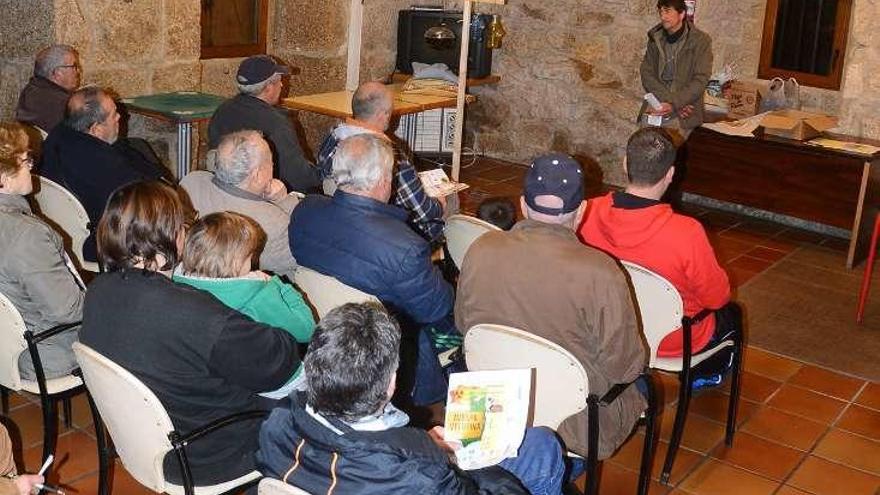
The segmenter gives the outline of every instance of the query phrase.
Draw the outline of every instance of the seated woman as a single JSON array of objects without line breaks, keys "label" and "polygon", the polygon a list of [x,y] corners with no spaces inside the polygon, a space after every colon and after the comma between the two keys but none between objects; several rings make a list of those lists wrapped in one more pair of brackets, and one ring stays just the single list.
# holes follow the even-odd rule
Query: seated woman
[{"label": "seated woman", "polygon": [[[315,324],[310,307],[304,301],[301,295],[291,286],[282,282],[277,276],[271,276],[259,270],[252,270],[266,241],[266,234],[256,221],[247,216],[232,212],[221,212],[207,215],[196,222],[188,231],[180,266],[173,276],[174,281],[186,284],[209,292],[226,305],[260,322],[285,330],[300,343],[306,343],[310,341]],[[276,391],[259,394],[272,399],[282,399],[295,389],[301,389],[301,365],[288,383]]]},{"label": "seated woman", "polygon": [[[28,139],[25,129],[18,123],[2,123],[0,127],[0,254],[0,290],[20,312],[27,328],[35,333],[63,324],[81,320],[85,289],[68,260],[59,234],[33,214],[25,197],[32,192],[33,184],[30,172],[33,162],[28,152]],[[78,337],[78,328],[73,328],[38,343],[38,348],[46,379],[56,378],[70,373],[77,365],[71,347]],[[19,369],[23,378],[32,380],[36,378],[30,352],[24,351],[19,356]]]},{"label": "seated woman", "polygon": [[[287,332],[257,322],[226,306],[206,292],[174,282],[170,278],[185,241],[185,225],[190,216],[176,190],[165,184],[153,181],[128,184],[112,194],[97,229],[98,253],[108,272],[100,275],[91,283],[85,301],[81,341],[129,371],[153,391],[165,407],[176,429],[185,433],[225,416],[270,406],[256,394],[277,389],[288,381],[300,364],[295,342]],[[209,485],[234,479],[254,469],[253,454],[257,447],[257,436],[261,421],[256,419],[232,423],[192,442],[186,449],[195,485]],[[165,477],[178,484],[181,478],[175,455],[171,453],[164,458]]]}]

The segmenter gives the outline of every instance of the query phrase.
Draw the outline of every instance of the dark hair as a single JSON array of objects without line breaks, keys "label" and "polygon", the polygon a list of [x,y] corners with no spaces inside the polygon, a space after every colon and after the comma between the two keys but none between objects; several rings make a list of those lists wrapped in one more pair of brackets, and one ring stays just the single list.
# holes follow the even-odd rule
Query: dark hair
[{"label": "dark hair", "polygon": [[628,180],[632,184],[640,186],[652,186],[656,184],[663,178],[675,161],[677,152],[676,147],[667,131],[657,127],[648,127],[639,130],[630,136],[626,149],[626,163]]},{"label": "dark hair", "polygon": [[[146,270],[169,270],[178,263],[177,239],[192,215],[180,198],[177,191],[169,185],[156,181],[130,183],[116,190],[109,199],[106,208],[97,228],[97,242],[99,257],[109,272],[131,268],[142,261]],[[157,257],[160,253],[165,259],[163,266],[157,266]]]},{"label": "dark hair", "polygon": [[101,88],[90,86],[75,91],[69,98],[66,111],[65,124],[74,130],[85,133],[95,124],[102,123],[107,119],[109,115],[102,104],[103,99],[111,97]]},{"label": "dark hair", "polygon": [[681,13],[686,11],[686,5],[684,0],[657,0],[657,8],[658,10],[665,7],[674,9],[678,12]]},{"label": "dark hair", "polygon": [[266,234],[259,224],[250,217],[234,212],[216,212],[197,220],[188,231],[181,261],[185,274],[201,277],[220,278],[231,278],[240,275],[236,272],[242,260],[250,256],[252,263],[257,261],[266,241]]},{"label": "dark hair", "polygon": [[349,303],[334,309],[322,318],[316,328],[304,361],[308,404],[321,414],[351,422],[378,412],[388,400],[387,391],[399,363],[400,330],[393,318],[377,303]]},{"label": "dark hair", "polygon": [[501,197],[485,199],[478,207],[477,217],[490,223],[504,230],[510,230],[516,222],[516,210],[514,205],[509,199]]}]

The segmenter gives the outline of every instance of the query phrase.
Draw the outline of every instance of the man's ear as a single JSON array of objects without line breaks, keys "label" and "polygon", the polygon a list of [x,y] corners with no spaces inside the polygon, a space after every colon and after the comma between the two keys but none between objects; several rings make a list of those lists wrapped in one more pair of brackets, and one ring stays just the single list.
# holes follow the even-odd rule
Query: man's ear
[{"label": "man's ear", "polygon": [[527,204],[526,204],[524,196],[520,196],[520,208],[524,219],[525,218],[529,218]]},{"label": "man's ear", "polygon": [[676,170],[674,165],[671,165],[669,169],[664,177],[664,181],[667,185],[671,183],[673,179],[675,174],[675,170]]},{"label": "man's ear", "polygon": [[576,213],[573,228],[576,232],[580,226],[582,222],[587,209],[588,204],[587,200],[583,200],[579,206]]}]

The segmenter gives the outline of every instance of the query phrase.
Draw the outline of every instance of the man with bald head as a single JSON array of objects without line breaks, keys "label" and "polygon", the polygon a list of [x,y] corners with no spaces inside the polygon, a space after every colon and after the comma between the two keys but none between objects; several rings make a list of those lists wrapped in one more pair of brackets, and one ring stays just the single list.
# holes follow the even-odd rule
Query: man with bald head
[{"label": "man with bald head", "polygon": [[[122,185],[139,180],[164,178],[168,173],[123,142],[119,142],[119,114],[115,103],[108,93],[98,87],[87,87],[73,92],[67,104],[67,115],[64,121],[52,130],[44,143],[40,174],[62,185],[75,195],[83,205],[93,226],[97,225],[110,194]],[[83,247],[83,256],[90,261],[98,261],[93,228]]]},{"label": "man with bald head", "polygon": [[425,192],[420,180],[409,158],[398,143],[394,142],[386,133],[391,120],[393,107],[393,96],[384,84],[376,82],[367,82],[358,87],[352,98],[352,117],[332,130],[320,147],[317,163],[324,185],[325,193],[332,194],[335,187],[332,177],[333,157],[339,142],[348,137],[360,134],[373,134],[387,140],[394,149],[396,165],[391,202],[409,212],[408,223],[417,233],[430,242],[438,241],[442,237],[444,224],[443,218],[445,199],[430,198]]},{"label": "man with bald head", "polygon": [[[459,278],[455,314],[457,327],[465,333],[476,324],[498,324],[516,327],[554,342],[569,351],[584,367],[588,376],[589,392],[602,397],[616,384],[627,384],[637,379],[647,363],[647,355],[625,275],[614,259],[598,250],[582,245],[574,233],[585,211],[583,180],[580,165],[571,157],[561,154],[549,154],[534,159],[526,175],[521,207],[525,218],[508,231],[490,232],[479,237],[466,253]],[[647,404],[638,386],[628,386],[614,401],[600,405],[598,459],[607,458],[624,442]],[[565,419],[557,429],[569,451],[587,457],[587,418],[584,410]]]},{"label": "man with bald head", "polygon": [[81,69],[78,52],[69,45],[54,44],[41,50],[36,56],[32,78],[21,91],[15,112],[15,117],[17,121],[35,126],[48,133],[63,120],[67,103],[71,93],[79,87],[81,75]]},{"label": "man with bald head", "polygon": [[251,217],[263,228],[267,235],[267,241],[258,261],[261,269],[292,277],[296,264],[290,250],[288,236],[288,226],[291,213],[299,201],[297,196],[287,194],[287,189],[281,181],[272,177],[273,167],[272,155],[269,145],[259,131],[240,131],[225,135],[218,144],[215,172],[195,171],[189,174],[181,181],[181,185],[187,192],[195,208],[201,216],[223,211],[232,211]]}]

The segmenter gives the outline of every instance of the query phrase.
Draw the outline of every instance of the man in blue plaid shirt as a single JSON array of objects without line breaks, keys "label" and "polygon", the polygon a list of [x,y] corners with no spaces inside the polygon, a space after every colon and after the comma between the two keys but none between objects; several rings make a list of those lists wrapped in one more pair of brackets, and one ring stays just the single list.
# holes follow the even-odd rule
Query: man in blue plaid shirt
[{"label": "man in blue plaid shirt", "polygon": [[323,142],[319,150],[317,161],[320,176],[325,184],[325,192],[335,187],[331,183],[328,188],[327,183],[331,178],[333,156],[340,141],[354,135],[368,133],[380,135],[391,141],[395,152],[396,168],[394,180],[395,191],[390,202],[410,212],[409,223],[413,229],[432,244],[439,242],[443,236],[445,199],[429,197],[425,192],[415,169],[406,153],[399,144],[393,141],[385,134],[391,120],[393,105],[392,95],[383,84],[376,82],[367,82],[358,87],[352,98],[352,108],[353,118],[347,120],[333,129]]}]

